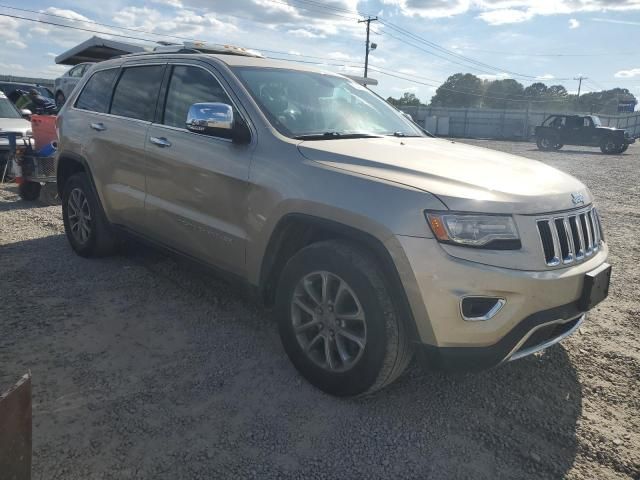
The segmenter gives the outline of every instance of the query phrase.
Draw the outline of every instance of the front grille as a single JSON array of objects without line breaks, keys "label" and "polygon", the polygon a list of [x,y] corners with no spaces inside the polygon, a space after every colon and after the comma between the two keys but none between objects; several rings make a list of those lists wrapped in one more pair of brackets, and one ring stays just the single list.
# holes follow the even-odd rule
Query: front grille
[{"label": "front grille", "polygon": [[600,248],[603,237],[597,212],[595,208],[591,208],[581,211],[568,213],[537,220],[537,225],[544,254],[545,262],[548,266],[557,266],[561,264],[569,264],[582,261],[596,252]]}]

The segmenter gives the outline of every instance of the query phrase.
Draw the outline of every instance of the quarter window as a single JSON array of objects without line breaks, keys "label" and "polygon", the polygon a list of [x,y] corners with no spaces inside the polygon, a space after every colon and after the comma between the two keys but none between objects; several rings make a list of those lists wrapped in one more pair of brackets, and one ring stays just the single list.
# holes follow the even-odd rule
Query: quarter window
[{"label": "quarter window", "polygon": [[125,68],[116,86],[110,112],[112,114],[139,120],[152,121],[154,117],[157,98],[161,83],[164,70],[164,65],[151,65],[149,66],[142,66]]},{"label": "quarter window", "polygon": [[163,123],[174,127],[185,128],[189,107],[195,103],[219,102],[231,105],[232,103],[220,84],[210,73],[200,67],[182,66],[174,66],[167,94]]},{"label": "quarter window", "polygon": [[104,113],[108,111],[112,90],[113,82],[118,71],[118,68],[99,71],[94,73],[84,87],[76,102],[75,107],[79,109],[87,110],[95,112]]}]

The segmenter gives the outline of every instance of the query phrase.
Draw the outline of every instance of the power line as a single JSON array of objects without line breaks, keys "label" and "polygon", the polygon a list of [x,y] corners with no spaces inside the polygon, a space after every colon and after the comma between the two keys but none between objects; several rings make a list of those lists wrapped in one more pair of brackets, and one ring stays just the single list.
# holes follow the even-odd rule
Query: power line
[{"label": "power line", "polygon": [[[371,69],[383,75],[392,77],[415,83],[438,88],[449,91],[499,100],[539,103],[544,103],[558,101],[566,101],[563,99],[537,100],[519,100],[515,98],[499,97],[488,96],[483,93],[458,89],[454,89],[425,82],[422,79],[442,83],[441,81],[422,77],[414,76],[414,79],[388,72],[381,68],[371,67]],[[67,25],[61,24],[40,19],[35,19],[7,14],[0,14],[2,16],[60,27],[69,29],[99,33],[130,39],[134,39],[154,43],[155,41],[150,39],[118,34],[110,32],[98,32],[77,26]],[[281,60],[285,60],[302,63],[331,66],[357,68],[362,66],[362,64],[354,65],[334,63],[327,63],[327,61],[333,61],[333,59],[303,55],[292,54],[287,52],[268,50],[262,50],[280,55],[295,56],[324,60],[322,63],[309,61],[268,57]],[[245,47],[247,48],[256,49],[253,47]]]},{"label": "power line", "polygon": [[90,29],[77,26],[66,25],[48,21],[40,19],[36,19],[3,13],[0,13],[0,16],[5,17],[28,21],[71,29],[76,30],[84,31],[92,33],[96,33],[124,38],[131,39],[153,43],[157,43],[155,40],[127,35],[119,34],[111,32],[101,32]]}]

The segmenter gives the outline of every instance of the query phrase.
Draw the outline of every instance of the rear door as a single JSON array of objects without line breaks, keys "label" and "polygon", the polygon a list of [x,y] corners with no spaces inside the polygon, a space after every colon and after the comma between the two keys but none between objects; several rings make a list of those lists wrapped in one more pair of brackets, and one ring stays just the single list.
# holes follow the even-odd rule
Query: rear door
[{"label": "rear door", "polygon": [[171,65],[164,95],[164,107],[156,122],[150,126],[146,145],[148,158],[146,207],[148,221],[155,237],[171,246],[206,262],[240,275],[244,273],[246,234],[248,175],[252,145],[236,145],[229,139],[190,132],[185,128],[188,110],[193,103],[219,102],[231,105],[236,116],[241,114],[220,80],[207,65],[194,63]]},{"label": "rear door", "polygon": [[147,131],[155,114],[156,104],[165,68],[164,64],[129,65],[113,70],[94,73],[79,96],[74,109],[83,111],[71,126],[80,137],[79,141],[84,148],[84,156],[88,159],[96,186],[110,221],[137,230],[144,230],[145,165],[145,142]]}]

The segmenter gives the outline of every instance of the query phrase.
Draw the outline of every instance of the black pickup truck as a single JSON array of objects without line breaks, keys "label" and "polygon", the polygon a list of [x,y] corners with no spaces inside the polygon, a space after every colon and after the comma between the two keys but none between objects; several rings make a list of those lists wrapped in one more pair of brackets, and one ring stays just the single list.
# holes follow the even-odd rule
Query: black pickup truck
[{"label": "black pickup truck", "polygon": [[541,125],[535,128],[536,143],[539,149],[545,151],[558,150],[565,145],[574,145],[600,147],[602,153],[611,154],[620,154],[627,150],[628,146],[636,141],[631,137],[624,130],[602,126],[599,117],[592,115],[583,116],[575,115],[563,115],[559,114],[547,117]]}]

